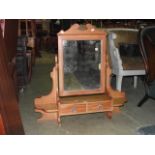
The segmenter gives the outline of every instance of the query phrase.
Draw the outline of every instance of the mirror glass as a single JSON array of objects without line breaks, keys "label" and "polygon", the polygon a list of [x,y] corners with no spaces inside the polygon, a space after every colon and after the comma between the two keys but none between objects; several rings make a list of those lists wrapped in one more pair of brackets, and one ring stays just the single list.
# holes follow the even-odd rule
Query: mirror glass
[{"label": "mirror glass", "polygon": [[63,66],[64,72],[64,90],[66,91],[79,90],[86,90],[99,89],[100,87],[100,75],[101,55],[101,40],[64,40],[63,43],[63,56],[64,68]]}]

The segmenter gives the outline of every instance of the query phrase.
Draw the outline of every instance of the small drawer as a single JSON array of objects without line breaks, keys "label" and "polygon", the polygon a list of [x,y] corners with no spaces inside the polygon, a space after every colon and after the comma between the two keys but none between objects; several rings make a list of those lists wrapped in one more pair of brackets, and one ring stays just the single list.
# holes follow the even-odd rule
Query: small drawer
[{"label": "small drawer", "polygon": [[105,102],[103,103],[104,102],[93,103],[89,103],[88,105],[88,109],[87,107],[88,112],[101,112],[108,111],[112,109],[112,105],[110,101]]},{"label": "small drawer", "polygon": [[86,111],[86,104],[62,104],[60,107],[60,115],[68,115],[71,114],[69,115],[76,114],[85,113]]}]

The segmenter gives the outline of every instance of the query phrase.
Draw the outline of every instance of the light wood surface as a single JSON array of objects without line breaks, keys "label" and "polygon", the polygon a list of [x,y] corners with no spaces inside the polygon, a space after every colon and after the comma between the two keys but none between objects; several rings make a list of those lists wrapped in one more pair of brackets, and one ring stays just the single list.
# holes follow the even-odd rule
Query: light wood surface
[{"label": "light wood surface", "polygon": [[16,20],[9,20],[9,19],[5,21],[5,34],[3,38],[1,28],[0,31],[0,110],[1,118],[2,116],[1,122],[4,126],[5,132],[5,134],[15,135],[24,134],[24,132],[22,122],[20,115],[19,106],[15,82],[16,73],[15,68],[14,56],[16,55],[17,32],[18,21]]}]

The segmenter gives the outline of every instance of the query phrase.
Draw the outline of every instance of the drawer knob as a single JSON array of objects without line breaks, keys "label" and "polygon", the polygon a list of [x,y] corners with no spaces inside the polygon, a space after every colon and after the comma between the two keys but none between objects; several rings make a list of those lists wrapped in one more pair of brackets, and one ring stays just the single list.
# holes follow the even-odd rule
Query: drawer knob
[{"label": "drawer knob", "polygon": [[73,112],[77,112],[77,109],[75,105],[71,110]]},{"label": "drawer knob", "polygon": [[98,110],[102,110],[103,109],[103,105],[101,104],[98,105]]}]

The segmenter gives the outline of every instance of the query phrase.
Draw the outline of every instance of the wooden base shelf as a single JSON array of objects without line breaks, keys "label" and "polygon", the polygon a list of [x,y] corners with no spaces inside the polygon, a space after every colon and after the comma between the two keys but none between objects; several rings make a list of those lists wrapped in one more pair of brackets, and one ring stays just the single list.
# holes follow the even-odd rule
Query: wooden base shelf
[{"label": "wooden base shelf", "polygon": [[57,121],[61,116],[74,115],[90,113],[103,112],[112,112],[113,110],[112,99],[108,95],[102,94],[100,95],[93,95],[85,96],[67,97],[61,97],[59,101],[59,104],[55,104],[49,103],[43,104],[39,101],[41,101],[41,98],[36,98],[35,103],[36,112],[40,112],[43,116],[39,121],[46,120],[53,120]]},{"label": "wooden base shelf", "polygon": [[111,98],[107,95],[102,94],[100,95],[94,95],[84,96],[68,97],[60,98],[59,110],[59,114],[60,116],[71,115],[81,114],[90,113],[103,112],[107,111],[111,111],[113,110],[112,107],[113,107],[112,105]]}]

